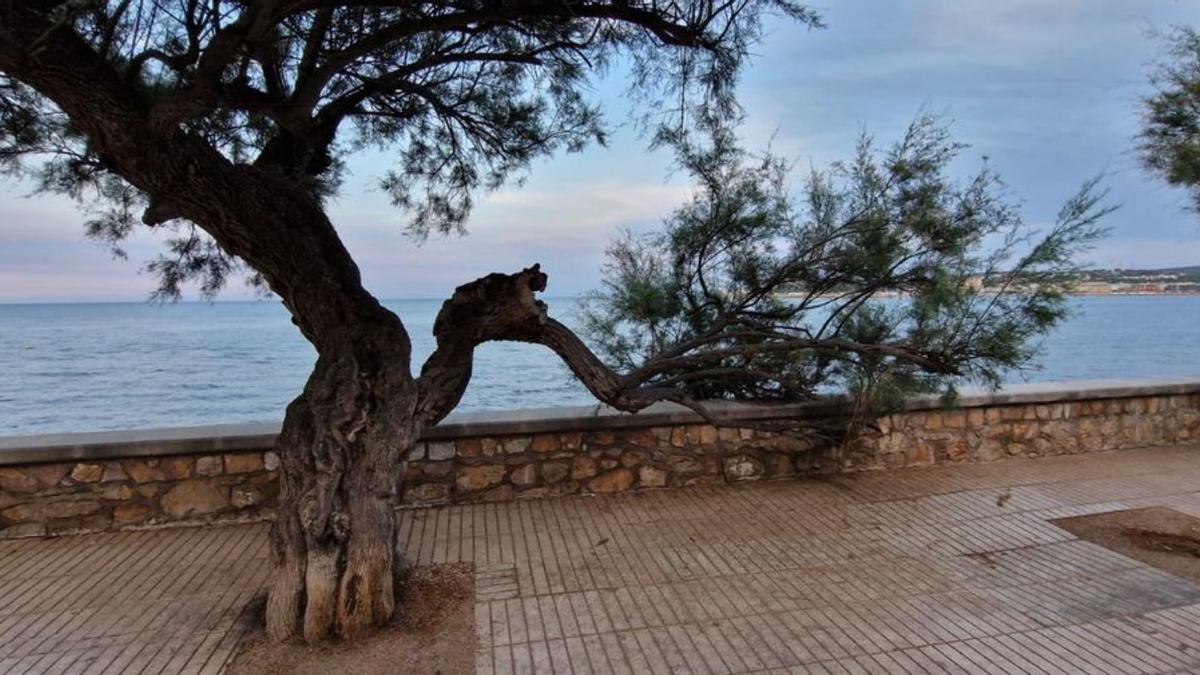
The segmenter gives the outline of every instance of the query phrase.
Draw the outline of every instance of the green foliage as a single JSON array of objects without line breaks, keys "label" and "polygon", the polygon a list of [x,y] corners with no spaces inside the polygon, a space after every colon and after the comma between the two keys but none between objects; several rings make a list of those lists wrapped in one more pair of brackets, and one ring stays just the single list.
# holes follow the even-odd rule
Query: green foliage
[{"label": "green foliage", "polygon": [[[574,151],[605,139],[605,122],[588,96],[592,78],[615,64],[631,68],[630,97],[641,101],[650,127],[678,128],[696,115],[729,116],[737,109],[732,87],[767,14],[782,14],[810,27],[821,25],[815,12],[786,0],[651,2],[344,2],[340,0],[287,0],[250,4],[231,0],[103,0],[42,7],[61,30],[71,30],[124,80],[150,119],[170,124],[217,149],[229,162],[277,171],[309,189],[313,199],[326,199],[340,187],[345,156],[370,147],[394,152],[395,164],[380,185],[407,216],[406,231],[419,237],[462,230],[475,195],[521,178],[533,160],[559,150]],[[0,72],[0,169],[32,176],[42,190],[70,195],[97,213],[87,231],[116,251],[138,222],[134,207],[151,201],[123,182],[49,100]],[[188,222],[167,224],[185,234],[171,243],[172,265],[160,260],[149,269],[162,274],[163,296],[177,296],[179,283],[197,279],[205,289],[216,289],[236,263],[212,259],[221,252]]]},{"label": "green foliage", "polygon": [[964,379],[996,386],[1005,370],[1028,367],[1036,353],[1036,341],[1066,315],[1065,282],[1078,269],[1077,256],[1104,234],[1097,222],[1112,209],[1102,206],[1103,191],[1093,179],[1065,204],[1052,228],[1039,235],[1025,224],[997,175],[986,165],[965,183],[952,180],[950,164],[963,149],[935,117],[921,116],[896,145],[882,151],[865,135],[850,160],[810,174],[798,200],[788,195],[788,166],[772,155],[752,156],[738,148],[729,128],[711,120],[705,145],[682,135],[673,138],[681,163],[697,180],[695,196],[672,215],[660,231],[645,236],[623,235],[609,248],[603,290],[591,297],[583,317],[587,334],[609,360],[632,371],[630,381],[678,388],[697,398],[797,399],[841,389],[881,403],[915,391],[948,391]]},{"label": "green foliage", "polygon": [[1157,67],[1150,80],[1155,92],[1143,100],[1143,123],[1139,138],[1141,158],[1145,167],[1171,184],[1187,189],[1191,197],[1193,210],[1200,211],[1200,32],[1188,27],[1179,27],[1166,36],[1165,58]]}]

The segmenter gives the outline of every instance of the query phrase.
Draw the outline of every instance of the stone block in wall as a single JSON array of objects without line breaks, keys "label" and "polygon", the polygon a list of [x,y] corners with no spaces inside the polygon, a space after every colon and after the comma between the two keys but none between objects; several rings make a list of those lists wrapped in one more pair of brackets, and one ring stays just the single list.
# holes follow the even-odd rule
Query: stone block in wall
[{"label": "stone block in wall", "polygon": [[99,482],[104,472],[104,468],[102,465],[93,463],[79,463],[74,466],[69,475],[70,479],[77,483],[94,483]]},{"label": "stone block in wall", "polygon": [[583,441],[586,447],[590,449],[596,446],[610,446],[617,443],[617,437],[613,431],[594,431],[585,433]]},{"label": "stone block in wall", "polygon": [[113,522],[117,525],[131,525],[142,524],[149,520],[153,512],[149,505],[138,503],[129,503],[114,505],[112,514]]},{"label": "stone block in wall", "polygon": [[536,453],[549,453],[558,451],[561,447],[559,437],[555,434],[541,434],[533,436],[530,445],[530,450]]},{"label": "stone block in wall", "polygon": [[527,436],[509,436],[503,438],[500,443],[501,447],[506,454],[517,454],[526,452],[530,449],[531,438]]},{"label": "stone block in wall", "polygon": [[552,462],[546,462],[542,464],[541,471],[543,479],[546,483],[557,483],[566,479],[571,474],[572,466],[564,461],[554,461]]},{"label": "stone block in wall", "polygon": [[456,486],[461,490],[470,492],[484,489],[502,483],[506,473],[506,467],[494,465],[483,465],[481,466],[466,466],[460,468],[456,480]]},{"label": "stone block in wall", "polygon": [[539,481],[538,466],[534,463],[527,463],[515,469],[509,477],[509,481],[514,485],[521,488],[531,487],[537,485]]},{"label": "stone block in wall", "polygon": [[456,455],[462,458],[472,458],[482,456],[482,444],[480,438],[467,438],[455,441]]},{"label": "stone block in wall", "polygon": [[42,522],[51,520],[71,518],[93,514],[101,510],[102,506],[98,500],[86,499],[62,499],[51,501],[33,501],[6,508],[0,514],[4,519],[18,523],[25,522]]},{"label": "stone block in wall", "polygon": [[448,484],[436,483],[426,483],[407,487],[404,491],[404,501],[408,503],[437,503],[449,500],[450,496],[450,487]]},{"label": "stone block in wall", "polygon": [[224,455],[225,474],[238,474],[258,472],[264,469],[263,459],[261,454],[257,452],[246,452],[242,453],[233,453]]},{"label": "stone block in wall", "polygon": [[712,425],[707,424],[703,425],[695,425],[688,427],[688,442],[693,445],[708,446],[715,445],[718,441],[718,432],[716,427]]},{"label": "stone block in wall", "polygon": [[966,426],[969,428],[979,428],[987,424],[985,410],[981,408],[971,408],[966,411]]},{"label": "stone block in wall", "polygon": [[129,478],[118,461],[104,463],[101,479],[101,482],[106,483],[129,481]]},{"label": "stone block in wall", "polygon": [[39,490],[57,487],[65,483],[67,475],[74,465],[70,463],[52,463],[54,464],[33,465],[20,468],[19,470],[33,479]]},{"label": "stone block in wall", "polygon": [[215,513],[229,506],[229,490],[211,479],[195,478],[180,482],[168,490],[161,498],[161,507],[164,513],[174,518],[182,518]]},{"label": "stone block in wall", "polygon": [[452,474],[456,467],[455,462],[449,461],[442,461],[438,462],[427,462],[419,465],[419,475],[437,478],[443,478]]},{"label": "stone block in wall", "polygon": [[667,468],[671,473],[680,474],[692,474],[704,471],[704,464],[700,458],[691,455],[683,454],[673,454],[666,457],[664,461]]},{"label": "stone block in wall", "polygon": [[249,507],[256,506],[264,502],[266,498],[262,492],[256,487],[248,485],[238,485],[231,488],[230,495],[230,505],[238,509],[244,509]]},{"label": "stone block in wall", "polygon": [[453,459],[456,455],[457,451],[455,442],[429,442],[427,445],[427,450],[426,454],[429,460],[434,461],[441,461]]},{"label": "stone block in wall", "polygon": [[620,467],[608,472],[598,475],[587,482],[587,489],[592,492],[599,493],[610,493],[627,491],[632,485],[634,477],[632,472],[629,468]]},{"label": "stone block in wall", "polygon": [[784,453],[767,453],[763,459],[766,470],[766,475],[772,478],[779,478],[795,475],[796,469],[792,455]]},{"label": "stone block in wall", "polygon": [[222,457],[218,455],[212,455],[197,457],[195,465],[195,471],[197,475],[206,476],[217,476],[224,473],[224,466]]},{"label": "stone block in wall", "polygon": [[646,461],[646,453],[641,451],[628,451],[620,454],[617,459],[621,465],[630,468],[636,467],[642,464]]},{"label": "stone block in wall", "polygon": [[[906,450],[904,466],[921,466],[933,464],[935,461],[935,446],[928,442],[917,441],[909,444]],[[942,455],[949,458],[950,453],[947,449]],[[953,443],[946,443],[942,448],[948,448]]]},{"label": "stone block in wall", "polygon": [[734,445],[738,444],[742,440],[739,428],[733,427],[719,427],[717,430],[717,440],[723,444]]},{"label": "stone block in wall", "polygon": [[134,489],[127,483],[105,485],[98,493],[94,492],[89,494],[98,495],[102,499],[109,501],[126,501],[132,498],[135,494]]},{"label": "stone block in wall", "polygon": [[668,475],[666,471],[650,465],[644,465],[639,467],[637,472],[638,484],[641,487],[646,487],[650,488],[666,486]]},{"label": "stone block in wall", "polygon": [[677,426],[672,429],[669,438],[670,445],[677,448],[684,448],[687,444],[687,431],[685,426]]},{"label": "stone block in wall", "polygon": [[594,458],[582,455],[575,458],[572,464],[571,477],[574,480],[582,480],[596,475],[597,471],[597,463]]},{"label": "stone block in wall", "polygon": [[765,468],[762,462],[752,455],[741,454],[725,458],[723,464],[724,475],[727,480],[735,481],[754,480],[762,478],[765,472]]},{"label": "stone block in wall", "polygon": [[192,477],[195,472],[195,458],[186,456],[174,456],[172,457],[165,457],[158,460],[158,465],[166,476],[167,480],[180,480]]},{"label": "stone block in wall", "polygon": [[31,493],[36,492],[39,488],[38,481],[32,476],[17,468],[0,468],[0,491],[19,493]]},{"label": "stone block in wall", "polygon": [[658,447],[659,441],[657,434],[651,429],[635,429],[616,433],[615,435],[617,444],[632,446],[640,448],[652,449]]}]

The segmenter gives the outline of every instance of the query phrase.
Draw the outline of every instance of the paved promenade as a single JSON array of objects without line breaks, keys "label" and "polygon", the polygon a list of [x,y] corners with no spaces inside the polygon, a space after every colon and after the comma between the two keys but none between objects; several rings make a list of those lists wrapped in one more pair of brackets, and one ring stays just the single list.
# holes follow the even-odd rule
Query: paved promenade
[{"label": "paved promenade", "polygon": [[[1200,673],[1200,586],[1082,541],[1046,521],[1054,518],[1145,506],[1165,506],[1200,517],[1200,448],[1178,448],[852,475],[813,480],[406,511],[403,519],[408,549],[422,563],[467,560],[477,564],[477,663],[479,673],[884,673]],[[265,526],[247,525],[0,542],[0,673],[218,673],[224,668],[247,624],[245,606],[266,580]]]}]

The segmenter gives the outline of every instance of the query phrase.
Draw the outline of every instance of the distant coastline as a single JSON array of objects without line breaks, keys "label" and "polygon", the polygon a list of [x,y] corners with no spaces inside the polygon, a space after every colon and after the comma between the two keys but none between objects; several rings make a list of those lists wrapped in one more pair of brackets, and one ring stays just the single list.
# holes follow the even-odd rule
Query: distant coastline
[{"label": "distant coastline", "polygon": [[1108,295],[1200,295],[1200,266],[1151,269],[1108,269],[1086,270],[1071,279],[1072,287],[1068,294],[1079,296]]},{"label": "distant coastline", "polygon": [[1139,290],[1112,290],[1108,291],[1100,290],[1072,290],[1067,293],[1071,296],[1105,296],[1109,295],[1116,296],[1200,296],[1200,287],[1190,289],[1180,290],[1145,291]]},{"label": "distant coastline", "polygon": [[[1114,296],[1125,297],[1142,296],[1151,297],[1174,296],[1200,296],[1200,286],[1193,288],[1178,290],[1136,290],[1122,289],[1118,290],[1108,289],[1076,289],[1067,291],[1066,295],[1073,297],[1093,297]],[[893,298],[908,297],[909,294],[896,291],[878,291],[871,296],[875,298]],[[775,297],[782,299],[801,299],[807,297],[807,294],[799,292],[784,292],[775,294]],[[834,298],[843,297],[836,293],[826,293],[813,296],[817,298]],[[981,289],[986,293],[989,289]]]},{"label": "distant coastline", "polygon": [[[1154,269],[1107,269],[1085,270],[1069,277],[1057,279],[1068,284],[1067,295],[1084,297],[1103,296],[1200,296],[1200,266]],[[999,274],[990,279],[981,274],[965,278],[965,286],[980,292],[1021,292],[1020,281],[1010,286]],[[776,297],[787,299],[798,299],[809,297],[806,292],[797,290],[778,293]],[[885,290],[872,294],[877,298],[895,298],[907,296],[904,292]],[[816,295],[822,298],[835,298],[841,296],[836,291]]]}]

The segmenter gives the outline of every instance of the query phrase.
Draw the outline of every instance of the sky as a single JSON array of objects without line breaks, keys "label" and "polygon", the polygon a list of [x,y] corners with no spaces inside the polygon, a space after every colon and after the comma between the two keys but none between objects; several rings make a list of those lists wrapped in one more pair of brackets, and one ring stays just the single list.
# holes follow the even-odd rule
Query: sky
[{"label": "sky", "polygon": [[[966,176],[985,156],[1023,203],[1027,222],[1048,225],[1063,202],[1086,179],[1101,172],[1119,210],[1106,220],[1113,234],[1091,254],[1090,263],[1105,267],[1158,267],[1200,264],[1200,216],[1186,211],[1187,197],[1140,170],[1134,148],[1147,74],[1161,45],[1152,34],[1180,24],[1200,26],[1200,3],[1189,0],[912,0],[861,2],[828,0],[816,5],[829,27],[820,31],[772,20],[738,87],[747,118],[741,133],[748,148],[770,147],[803,170],[846,157],[863,130],[888,143],[921,111],[933,111],[951,120],[955,139],[971,145],[954,169]],[[456,286],[493,271],[514,271],[539,261],[551,277],[547,295],[575,295],[598,285],[605,246],[622,228],[652,229],[689,196],[687,177],[672,171],[669,152],[652,152],[630,123],[625,73],[616,69],[592,85],[613,133],[609,145],[535,162],[524,183],[481,198],[463,237],[433,238],[420,245],[402,235],[405,219],[374,186],[390,164],[386,152],[352,157],[349,178],[330,211],[370,290],[382,298],[443,298]],[[128,244],[129,260],[117,260],[83,236],[83,217],[72,202],[61,197],[30,196],[27,184],[0,182],[0,302],[142,301],[154,287],[154,280],[139,269],[161,249],[151,233],[140,231]],[[235,300],[252,296],[236,281],[220,297]]]}]

